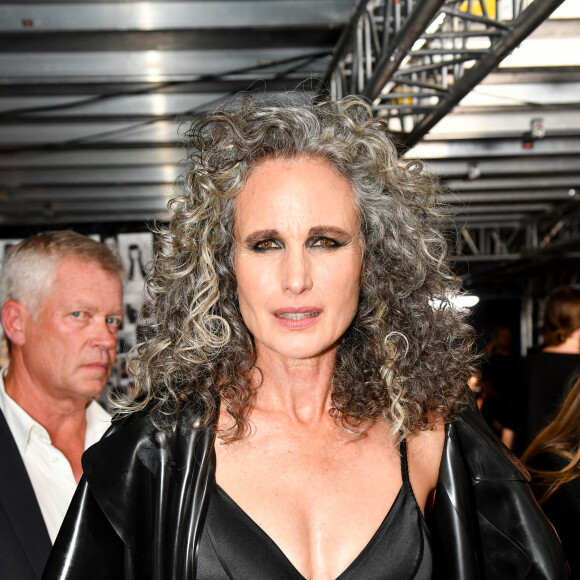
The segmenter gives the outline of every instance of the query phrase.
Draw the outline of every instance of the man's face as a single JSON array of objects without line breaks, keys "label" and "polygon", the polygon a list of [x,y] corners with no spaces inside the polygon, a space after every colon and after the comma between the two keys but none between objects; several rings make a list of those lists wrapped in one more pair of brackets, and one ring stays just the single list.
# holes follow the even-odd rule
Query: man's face
[{"label": "man's face", "polygon": [[24,343],[22,350],[23,362],[32,382],[50,396],[58,398],[97,397],[105,386],[115,361],[118,331],[123,316],[122,283],[118,275],[103,269],[95,262],[85,262],[69,256],[62,261],[56,272],[51,292],[36,311],[36,316],[32,316],[27,311],[23,319]]}]

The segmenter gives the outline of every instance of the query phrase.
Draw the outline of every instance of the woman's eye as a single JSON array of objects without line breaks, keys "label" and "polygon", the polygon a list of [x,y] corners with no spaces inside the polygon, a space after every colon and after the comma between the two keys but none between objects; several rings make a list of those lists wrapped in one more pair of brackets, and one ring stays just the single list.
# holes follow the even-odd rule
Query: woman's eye
[{"label": "woman's eye", "polygon": [[329,238],[318,238],[313,241],[313,246],[326,247],[333,247],[337,245],[337,242]]},{"label": "woman's eye", "polygon": [[267,250],[274,249],[280,247],[278,243],[274,240],[264,240],[255,245],[254,249],[259,250]]}]

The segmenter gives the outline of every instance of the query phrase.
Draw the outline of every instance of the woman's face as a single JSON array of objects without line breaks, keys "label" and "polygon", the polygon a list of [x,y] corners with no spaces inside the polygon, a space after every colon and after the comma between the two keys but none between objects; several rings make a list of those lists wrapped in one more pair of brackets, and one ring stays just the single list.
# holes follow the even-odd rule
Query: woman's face
[{"label": "woman's face", "polygon": [[235,259],[240,309],[245,322],[254,337],[259,357],[272,355],[286,359],[309,359],[331,351],[354,318],[359,298],[362,253],[359,222],[349,182],[337,173],[326,161],[307,158],[266,160],[255,168],[237,197],[235,219]]}]

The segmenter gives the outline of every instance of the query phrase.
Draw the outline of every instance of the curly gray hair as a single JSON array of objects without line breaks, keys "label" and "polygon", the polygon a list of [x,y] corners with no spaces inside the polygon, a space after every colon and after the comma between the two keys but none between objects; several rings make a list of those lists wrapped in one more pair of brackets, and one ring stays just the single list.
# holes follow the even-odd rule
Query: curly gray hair
[{"label": "curly gray hair", "polygon": [[229,441],[247,434],[247,417],[253,403],[253,386],[248,379],[256,361],[253,339],[239,312],[233,255],[236,196],[257,164],[267,159],[305,157],[325,160],[351,184],[360,221],[363,247],[363,272],[360,298],[356,316],[339,343],[332,385],[332,413],[345,428],[356,430],[384,417],[396,432],[407,436],[428,427],[434,416],[449,420],[465,402],[467,378],[473,374],[473,331],[465,321],[465,313],[449,306],[449,295],[459,293],[459,282],[446,264],[447,244],[437,225],[441,212],[436,199],[439,189],[438,181],[426,172],[420,162],[401,165],[383,121],[374,117],[370,106],[360,98],[348,97],[339,102],[270,104],[246,97],[196,121],[188,133],[191,152],[179,195],[169,202],[170,224],[156,226],[158,250],[147,284],[146,314],[153,320],[132,356],[130,367],[135,379],[135,390],[117,406],[122,413],[147,408],[171,419],[186,406],[198,408],[203,426],[212,423],[220,400],[234,420],[234,428],[220,436]]}]

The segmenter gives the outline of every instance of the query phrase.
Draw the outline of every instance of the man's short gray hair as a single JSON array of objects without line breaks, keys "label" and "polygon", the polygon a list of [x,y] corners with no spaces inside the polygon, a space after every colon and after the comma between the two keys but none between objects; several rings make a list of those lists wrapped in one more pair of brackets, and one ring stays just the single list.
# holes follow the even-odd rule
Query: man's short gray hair
[{"label": "man's short gray hair", "polygon": [[46,231],[23,240],[16,245],[10,248],[0,270],[0,308],[9,300],[15,300],[26,306],[32,316],[36,316],[45,297],[50,294],[56,271],[65,258],[74,258],[84,262],[92,262],[107,271],[123,277],[123,263],[106,245],[86,236],[70,230]]}]

